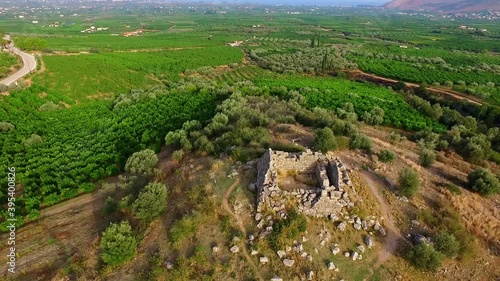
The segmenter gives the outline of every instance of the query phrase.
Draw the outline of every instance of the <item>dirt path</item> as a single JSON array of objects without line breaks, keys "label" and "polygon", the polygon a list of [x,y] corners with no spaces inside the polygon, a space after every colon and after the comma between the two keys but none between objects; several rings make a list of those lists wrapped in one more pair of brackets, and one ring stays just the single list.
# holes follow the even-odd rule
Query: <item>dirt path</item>
[{"label": "dirt path", "polygon": [[[240,230],[243,234],[246,240],[247,235],[247,232],[245,227],[241,219],[237,214],[233,212],[229,204],[229,198],[231,194],[239,184],[239,180],[238,178],[225,193],[223,197],[223,202],[222,204],[227,213],[229,213],[237,223],[238,226]],[[264,280],[262,277],[258,268],[248,253],[246,246],[242,247],[242,251],[248,263],[250,264],[254,271],[256,275],[258,280]]]},{"label": "dirt path", "polygon": [[366,171],[362,171],[361,174],[366,182],[370,190],[373,194],[378,202],[380,206],[381,212],[385,219],[384,221],[384,225],[387,229],[387,235],[385,238],[384,244],[378,255],[378,259],[376,263],[373,268],[373,272],[377,269],[392,256],[397,249],[398,241],[403,238],[399,230],[395,225],[392,217],[390,211],[390,207],[384,199],[380,193],[377,187],[385,184],[381,180],[374,175]]},{"label": "dirt path", "polygon": [[55,205],[42,210],[40,218],[50,217],[51,216],[64,212],[66,212],[71,209],[79,207],[85,205],[90,204],[96,200],[101,197],[96,193],[90,193],[92,194],[87,194],[79,196],[64,202]]},{"label": "dirt path", "polygon": [[[427,90],[432,93],[447,95],[459,100],[463,100],[464,99],[473,104],[482,105],[483,103],[481,100],[474,97],[471,97],[455,91],[438,89],[431,87],[427,87]],[[398,80],[391,79],[389,78],[383,77],[368,73],[359,70],[354,74],[357,76],[367,78],[372,81],[378,83],[387,83],[394,84],[398,83]],[[415,83],[405,82],[406,86],[413,88],[417,88],[421,86]]]}]

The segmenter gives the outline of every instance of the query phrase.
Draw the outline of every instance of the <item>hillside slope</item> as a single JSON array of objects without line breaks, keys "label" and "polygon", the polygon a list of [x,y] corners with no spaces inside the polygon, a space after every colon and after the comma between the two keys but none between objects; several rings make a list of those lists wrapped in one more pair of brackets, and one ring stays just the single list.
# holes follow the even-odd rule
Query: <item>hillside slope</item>
[{"label": "hillside slope", "polygon": [[489,10],[500,10],[500,3],[496,0],[394,0],[384,5],[384,7],[393,9],[412,10],[422,9],[427,10],[437,11],[452,12],[471,12]]}]

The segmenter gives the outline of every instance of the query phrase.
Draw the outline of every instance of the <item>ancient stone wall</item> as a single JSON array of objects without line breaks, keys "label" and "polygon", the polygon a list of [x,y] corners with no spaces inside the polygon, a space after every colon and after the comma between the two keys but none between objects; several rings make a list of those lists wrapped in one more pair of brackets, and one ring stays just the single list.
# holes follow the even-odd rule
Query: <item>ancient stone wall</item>
[{"label": "ancient stone wall", "polygon": [[[303,214],[317,217],[334,216],[341,212],[342,208],[352,206],[348,194],[344,191],[344,187],[351,184],[347,172],[339,159],[330,159],[324,154],[312,152],[308,150],[302,153],[291,153],[276,151],[269,149],[258,162],[257,192],[257,212],[255,219],[259,221],[258,226],[259,228],[263,227],[265,222],[261,214],[264,207],[266,207],[280,217],[286,217],[286,202],[295,202],[296,209]],[[286,191],[279,188],[278,183],[278,170],[286,172],[286,171],[309,172],[316,174],[319,184],[316,188],[309,190],[299,189],[291,191]]]}]

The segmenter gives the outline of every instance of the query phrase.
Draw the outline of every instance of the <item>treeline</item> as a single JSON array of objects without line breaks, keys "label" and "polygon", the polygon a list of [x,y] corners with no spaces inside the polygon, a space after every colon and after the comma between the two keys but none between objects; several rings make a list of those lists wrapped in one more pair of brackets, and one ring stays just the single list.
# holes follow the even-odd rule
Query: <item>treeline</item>
[{"label": "treeline", "polygon": [[348,69],[355,69],[357,65],[349,61],[341,56],[341,50],[336,47],[314,47],[312,48],[301,48],[300,50],[286,49],[283,51],[272,49],[262,49],[264,48],[254,49],[249,51],[249,57],[257,63],[261,67],[275,72],[291,74],[295,73],[318,74],[325,74]]},{"label": "treeline", "polygon": [[[448,130],[444,132],[440,133],[433,132],[429,129],[423,130],[416,134],[416,139],[422,147],[422,151],[446,150],[452,148],[468,159],[471,163],[481,164],[486,160],[491,160],[500,164],[500,129],[498,126],[500,119],[500,113],[498,108],[489,106],[478,106],[467,103],[444,103],[460,110],[460,111],[454,109],[447,106],[443,106],[437,102],[432,103],[416,95],[407,94],[406,98],[409,104],[420,112],[438,121],[447,126]],[[424,87],[420,87],[414,93],[427,97],[429,96]]]}]

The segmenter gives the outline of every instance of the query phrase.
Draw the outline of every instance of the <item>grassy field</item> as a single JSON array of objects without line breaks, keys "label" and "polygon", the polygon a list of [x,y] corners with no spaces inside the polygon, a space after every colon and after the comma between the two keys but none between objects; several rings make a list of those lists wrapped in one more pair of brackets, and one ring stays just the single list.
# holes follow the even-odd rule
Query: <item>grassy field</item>
[{"label": "grassy field", "polygon": [[217,66],[241,62],[243,55],[240,49],[223,46],[151,52],[129,52],[76,55],[60,55],[44,56],[43,60],[46,67],[45,71],[35,76],[34,80],[40,84],[55,89],[71,98],[81,101],[90,96],[110,96],[123,93],[135,88],[146,88],[160,84],[162,80],[176,81],[180,78],[179,74],[187,69],[194,69],[204,66]]}]

